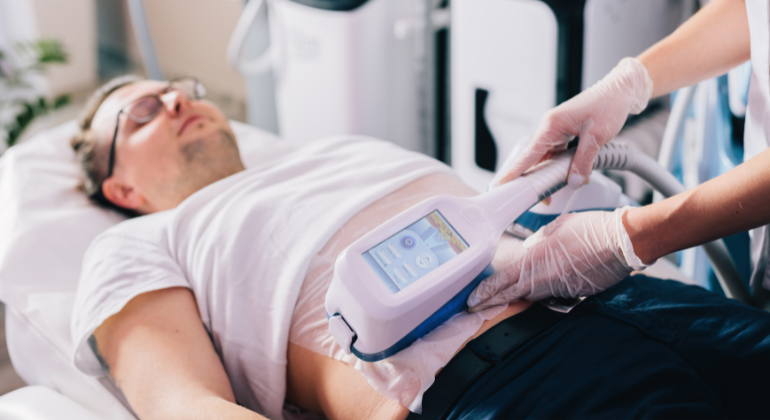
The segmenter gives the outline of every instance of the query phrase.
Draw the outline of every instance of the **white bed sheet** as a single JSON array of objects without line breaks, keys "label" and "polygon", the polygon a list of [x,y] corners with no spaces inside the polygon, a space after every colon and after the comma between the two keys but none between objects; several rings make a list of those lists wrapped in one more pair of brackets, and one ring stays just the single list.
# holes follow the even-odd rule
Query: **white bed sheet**
[{"label": "white bed sheet", "polygon": [[[69,329],[71,311],[83,256],[92,239],[101,232],[125,219],[114,212],[94,206],[78,188],[83,179],[68,141],[78,128],[73,121],[36,135],[28,141],[10,149],[0,160],[0,300],[7,305],[7,329],[9,350],[14,367],[25,382],[31,385],[45,385],[69,397],[103,418],[135,419],[121,396],[107,380],[98,380],[80,373],[71,362],[72,346]],[[292,147],[274,135],[247,125],[232,122],[244,162],[247,167],[267,161]]]}]

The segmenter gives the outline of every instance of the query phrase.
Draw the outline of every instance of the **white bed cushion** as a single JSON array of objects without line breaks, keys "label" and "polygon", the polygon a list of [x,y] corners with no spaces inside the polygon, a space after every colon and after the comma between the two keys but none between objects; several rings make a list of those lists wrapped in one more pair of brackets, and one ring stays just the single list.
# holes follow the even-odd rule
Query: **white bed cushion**
[{"label": "white bed cushion", "polygon": [[[17,323],[9,328],[9,349],[14,366],[22,378],[30,385],[40,384],[52,387],[105,418],[133,418],[128,412],[111,401],[98,381],[78,372],[68,359],[72,348],[69,329],[70,316],[83,256],[92,239],[102,231],[124,219],[117,213],[97,207],[78,188],[83,178],[68,141],[78,129],[73,121],[36,135],[26,142],[10,149],[0,159],[0,298],[9,308],[9,322]],[[292,148],[274,135],[244,124],[232,122],[244,163],[248,167],[269,160]]]}]

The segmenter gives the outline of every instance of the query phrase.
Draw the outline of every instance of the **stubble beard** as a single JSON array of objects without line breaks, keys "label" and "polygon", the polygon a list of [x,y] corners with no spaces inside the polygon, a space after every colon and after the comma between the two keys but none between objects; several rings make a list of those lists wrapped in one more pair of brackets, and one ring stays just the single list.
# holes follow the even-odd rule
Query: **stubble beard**
[{"label": "stubble beard", "polygon": [[231,133],[223,129],[219,129],[214,135],[216,139],[202,137],[185,144],[180,148],[181,162],[181,173],[175,185],[169,193],[178,196],[180,202],[199,190],[211,184],[244,170],[236,140]]}]

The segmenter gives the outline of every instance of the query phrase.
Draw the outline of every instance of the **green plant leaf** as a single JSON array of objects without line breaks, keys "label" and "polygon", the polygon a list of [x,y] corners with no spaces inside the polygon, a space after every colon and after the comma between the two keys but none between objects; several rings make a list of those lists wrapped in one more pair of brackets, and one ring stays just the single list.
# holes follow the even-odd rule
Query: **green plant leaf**
[{"label": "green plant leaf", "polygon": [[71,96],[67,94],[63,94],[56,97],[53,102],[53,109],[58,109],[63,107],[69,104],[71,100]]},{"label": "green plant leaf", "polygon": [[61,44],[59,41],[51,39],[44,39],[32,43],[38,55],[37,61],[40,63],[65,63],[68,61],[68,57]]},{"label": "green plant leaf", "polygon": [[7,142],[9,147],[14,145],[23,131],[30,123],[35,116],[34,107],[28,103],[22,103],[23,110],[15,116],[15,123],[13,123],[8,130],[8,138]]},{"label": "green plant leaf", "polygon": [[66,63],[69,57],[59,41],[52,39],[42,39],[37,41],[27,42],[23,42],[15,44],[15,48],[20,54],[25,55],[31,59],[34,63],[27,68],[30,70],[40,70],[45,65],[56,63]]},{"label": "green plant leaf", "polygon": [[33,107],[35,115],[38,115],[44,113],[48,110],[48,106],[45,98],[40,96],[37,100],[36,106]]},{"label": "green plant leaf", "polygon": [[[56,63],[67,63],[68,55],[60,42],[53,39],[42,39],[31,42],[19,43],[13,46],[25,60],[20,63],[11,62],[3,51],[0,51],[0,77],[3,81],[4,88],[8,93],[33,87],[26,82],[25,75],[29,73],[43,70],[46,66]],[[64,94],[50,100],[42,96],[31,101],[21,100],[9,100],[0,96],[0,108],[8,105],[19,106],[18,111],[13,108],[16,114],[11,122],[0,128],[7,133],[6,141],[9,147],[16,143],[24,131],[36,117],[47,113],[51,110],[63,107],[70,102],[70,95]]]},{"label": "green plant leaf", "polygon": [[5,56],[2,50],[0,50],[0,78],[5,79],[6,79],[10,76],[7,73],[8,69],[9,71],[8,65],[5,61]]}]

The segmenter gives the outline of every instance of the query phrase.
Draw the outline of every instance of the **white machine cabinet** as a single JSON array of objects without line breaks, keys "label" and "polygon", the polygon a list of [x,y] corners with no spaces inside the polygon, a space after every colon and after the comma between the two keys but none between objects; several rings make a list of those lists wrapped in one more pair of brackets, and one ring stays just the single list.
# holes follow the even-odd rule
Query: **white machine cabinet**
[{"label": "white machine cabinet", "polygon": [[692,9],[693,2],[686,0],[655,0],[633,1],[599,0],[452,0],[452,81],[452,165],[466,182],[480,190],[485,190],[493,174],[520,138],[533,135],[544,112],[598,81],[623,57],[636,55],[673,31]]}]

